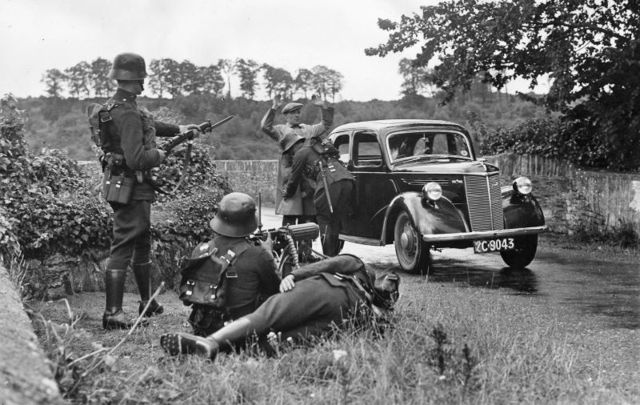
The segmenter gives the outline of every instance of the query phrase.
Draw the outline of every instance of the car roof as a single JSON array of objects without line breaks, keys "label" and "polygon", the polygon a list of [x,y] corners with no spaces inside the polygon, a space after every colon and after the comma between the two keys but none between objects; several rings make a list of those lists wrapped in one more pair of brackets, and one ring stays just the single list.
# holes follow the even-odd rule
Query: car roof
[{"label": "car roof", "polygon": [[464,130],[464,127],[458,124],[452,122],[440,120],[414,119],[386,119],[384,120],[376,120],[347,123],[337,127],[331,132],[359,129],[368,129],[376,131],[384,129],[390,129],[400,127],[435,126],[452,126]]}]

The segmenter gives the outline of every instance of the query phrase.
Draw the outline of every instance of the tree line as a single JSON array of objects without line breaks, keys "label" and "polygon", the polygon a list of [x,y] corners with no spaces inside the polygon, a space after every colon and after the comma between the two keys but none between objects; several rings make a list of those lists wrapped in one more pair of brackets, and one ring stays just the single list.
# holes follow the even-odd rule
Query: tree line
[{"label": "tree line", "polygon": [[[293,74],[285,69],[243,58],[231,59],[219,59],[217,63],[206,66],[198,66],[187,60],[179,62],[170,58],[152,59],[147,65],[149,92],[159,98],[207,94],[220,97],[224,96],[231,98],[232,78],[238,81],[240,96],[253,101],[261,85],[270,99],[277,94],[291,100],[296,96],[307,99],[310,94],[316,93],[325,99],[334,101],[337,94],[342,90],[344,77],[340,72],[323,65],[316,65],[310,69],[304,68],[297,69]],[[108,77],[112,64],[109,60],[99,57],[91,62],[82,61],[72,66],[63,69],[53,68],[46,70],[42,78],[47,96],[60,97],[66,92],[74,98],[91,97],[108,97],[115,89],[116,83]]]}]

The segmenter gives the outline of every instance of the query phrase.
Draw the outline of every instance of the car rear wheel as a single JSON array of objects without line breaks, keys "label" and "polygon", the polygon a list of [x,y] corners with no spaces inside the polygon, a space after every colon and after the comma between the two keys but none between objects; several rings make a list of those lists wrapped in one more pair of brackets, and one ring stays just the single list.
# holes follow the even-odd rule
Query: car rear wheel
[{"label": "car rear wheel", "polygon": [[397,258],[401,268],[405,271],[411,273],[427,273],[431,265],[431,257],[428,245],[423,242],[420,234],[412,223],[410,216],[404,210],[397,218],[394,229],[394,244]]},{"label": "car rear wheel", "polygon": [[515,243],[516,247],[514,250],[502,251],[500,253],[504,261],[509,267],[517,269],[523,269],[532,262],[536,254],[537,249],[538,235],[529,235],[515,238]]}]

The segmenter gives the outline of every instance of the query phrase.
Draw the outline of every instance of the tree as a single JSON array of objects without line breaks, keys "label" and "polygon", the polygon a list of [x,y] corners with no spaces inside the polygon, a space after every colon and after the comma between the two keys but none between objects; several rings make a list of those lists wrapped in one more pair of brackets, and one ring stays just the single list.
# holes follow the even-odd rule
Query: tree
[{"label": "tree", "polygon": [[53,68],[46,70],[41,81],[45,84],[47,94],[52,97],[58,98],[60,96],[62,89],[62,85],[66,82],[66,78],[63,72],[58,69]]},{"label": "tree", "polygon": [[198,75],[198,69],[192,62],[185,60],[177,65],[178,76],[177,80],[180,86],[180,93],[185,95],[194,94],[198,94],[201,92],[203,85],[201,78]]},{"label": "tree", "polygon": [[70,93],[78,99],[82,94],[89,96],[90,94],[89,85],[91,73],[91,67],[87,62],[83,61],[64,70],[65,77]]},{"label": "tree", "polygon": [[608,150],[606,160],[611,168],[623,169],[640,168],[640,75],[634,74],[640,61],[640,6],[636,0],[539,0],[534,2],[529,0],[478,1],[474,0],[447,0],[433,6],[423,6],[420,13],[409,16],[403,15],[398,23],[379,18],[378,27],[390,33],[387,42],[365,50],[366,55],[386,56],[389,52],[399,52],[416,45],[421,46],[413,64],[420,67],[435,62],[433,78],[435,84],[445,91],[445,101],[450,101],[459,87],[468,90],[477,74],[482,74],[484,81],[500,89],[510,80],[517,77],[529,80],[533,89],[541,76],[548,75],[553,82],[543,101],[550,108],[565,113],[565,120],[578,126],[573,130],[598,131],[604,142],[599,145]]},{"label": "tree", "polygon": [[296,91],[302,91],[304,98],[309,99],[308,94],[313,88],[312,82],[313,74],[309,69],[299,69],[294,80],[293,86]]},{"label": "tree", "polygon": [[221,72],[225,75],[226,79],[227,87],[227,98],[231,99],[231,79],[232,75],[236,72],[236,65],[234,61],[230,59],[220,59],[218,62],[218,66]]},{"label": "tree", "polygon": [[335,102],[335,96],[339,93],[342,88],[343,84],[342,82],[343,78],[342,74],[332,69],[329,69],[328,80],[328,84],[327,88],[329,93],[330,93],[332,98],[332,102]]},{"label": "tree", "polygon": [[325,99],[330,92],[330,85],[332,73],[331,74],[331,69],[323,65],[316,65],[311,70],[313,75],[312,78],[312,85],[315,91]]},{"label": "tree", "polygon": [[257,85],[257,75],[260,68],[259,64],[253,60],[249,59],[245,60],[241,58],[236,61],[236,71],[238,72],[240,81],[240,89],[243,96],[249,99],[253,99],[254,98]]},{"label": "tree", "polygon": [[89,80],[95,94],[98,97],[108,96],[115,88],[113,80],[108,77],[109,72],[111,68],[111,62],[103,58],[98,58],[90,64],[90,75]]},{"label": "tree", "polygon": [[399,63],[399,67],[398,71],[403,78],[401,94],[406,97],[419,95],[428,90],[432,90],[428,86],[431,82],[431,77],[432,71],[424,66],[417,65],[414,60],[406,58],[402,58]]},{"label": "tree", "polygon": [[215,96],[220,96],[224,87],[224,79],[221,74],[219,67],[216,65],[210,65],[205,67],[198,67],[198,74],[201,78],[203,84],[202,91],[205,93],[213,94]]},{"label": "tree", "polygon": [[265,83],[265,88],[270,99],[274,95],[282,95],[286,98],[292,98],[293,79],[291,74],[286,70],[282,68],[277,68],[265,63],[261,66]]}]

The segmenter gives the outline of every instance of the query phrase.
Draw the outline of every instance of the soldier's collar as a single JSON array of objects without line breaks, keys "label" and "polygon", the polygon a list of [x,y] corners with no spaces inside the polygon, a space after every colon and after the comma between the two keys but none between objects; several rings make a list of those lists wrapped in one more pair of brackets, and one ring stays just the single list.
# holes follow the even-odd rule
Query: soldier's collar
[{"label": "soldier's collar", "polygon": [[137,96],[137,95],[121,88],[118,88],[113,98],[117,101],[123,101],[121,102],[131,101],[135,101]]}]

